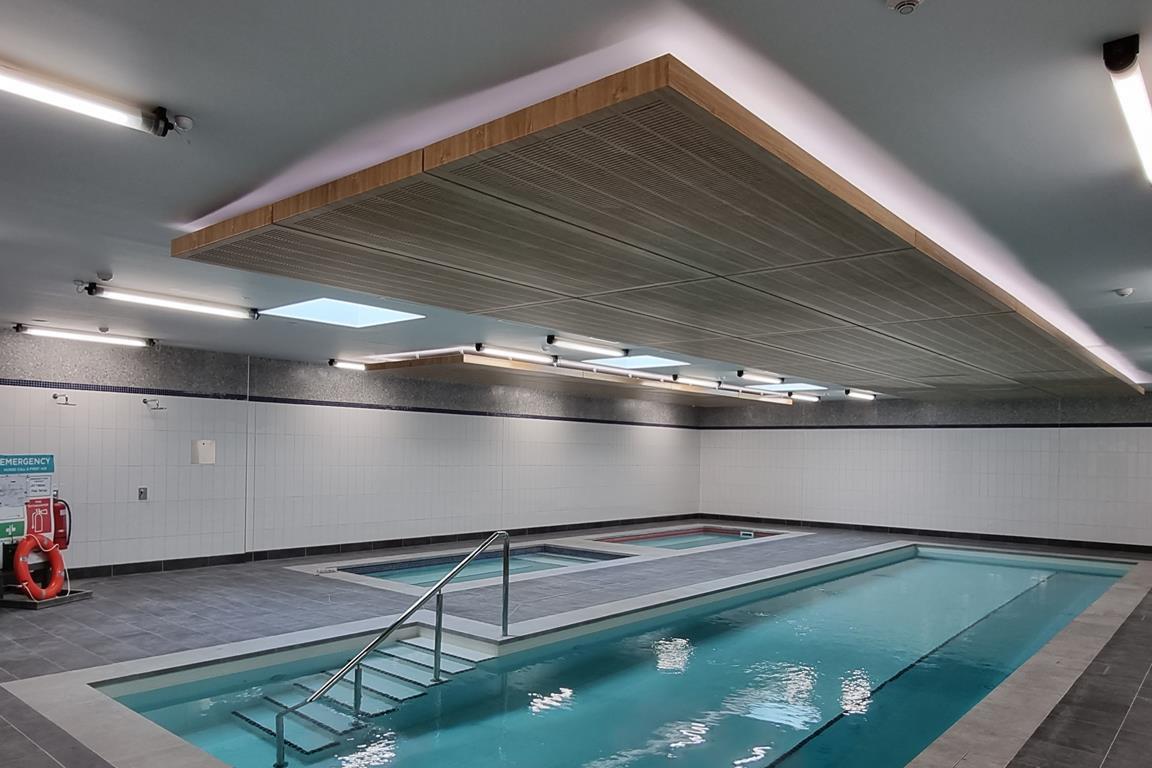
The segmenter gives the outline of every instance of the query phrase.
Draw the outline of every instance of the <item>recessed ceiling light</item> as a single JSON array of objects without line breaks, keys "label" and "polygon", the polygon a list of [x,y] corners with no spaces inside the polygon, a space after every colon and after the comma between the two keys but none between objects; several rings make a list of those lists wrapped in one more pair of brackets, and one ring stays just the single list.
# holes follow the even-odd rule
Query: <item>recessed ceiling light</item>
[{"label": "recessed ceiling light", "polygon": [[759,385],[749,387],[749,389],[768,392],[791,392],[814,391],[822,391],[828,388],[818,385],[800,382]]},{"label": "recessed ceiling light", "polygon": [[260,314],[352,328],[362,328],[425,318],[422,315],[328,298],[320,298],[259,311]]},{"label": "recessed ceiling light", "polygon": [[686,366],[690,363],[651,355],[637,355],[624,357],[592,359],[584,360],[587,364],[610,366],[617,368],[634,369],[662,368],[669,367]]}]

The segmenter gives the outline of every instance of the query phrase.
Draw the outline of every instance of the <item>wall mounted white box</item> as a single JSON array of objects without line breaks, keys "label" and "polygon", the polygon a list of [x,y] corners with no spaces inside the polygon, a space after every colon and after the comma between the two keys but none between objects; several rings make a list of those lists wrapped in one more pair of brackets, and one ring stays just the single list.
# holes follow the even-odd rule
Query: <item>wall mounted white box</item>
[{"label": "wall mounted white box", "polygon": [[198,439],[192,441],[192,464],[199,465],[214,465],[216,462],[216,440]]}]

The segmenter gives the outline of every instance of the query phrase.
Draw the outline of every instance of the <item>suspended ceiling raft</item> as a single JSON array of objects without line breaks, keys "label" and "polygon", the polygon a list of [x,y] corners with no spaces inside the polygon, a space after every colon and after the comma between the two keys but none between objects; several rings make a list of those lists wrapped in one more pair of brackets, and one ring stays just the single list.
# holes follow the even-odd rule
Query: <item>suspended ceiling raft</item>
[{"label": "suspended ceiling raft", "polygon": [[386,296],[687,355],[917,399],[1138,394],[1142,389],[826,167],[671,56],[663,56],[423,148],[174,240],[172,256]]}]

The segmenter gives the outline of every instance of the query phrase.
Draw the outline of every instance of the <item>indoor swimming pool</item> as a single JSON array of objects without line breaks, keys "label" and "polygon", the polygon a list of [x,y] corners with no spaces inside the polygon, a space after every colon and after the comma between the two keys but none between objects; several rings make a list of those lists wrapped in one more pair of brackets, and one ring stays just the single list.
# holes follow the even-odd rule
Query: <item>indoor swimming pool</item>
[{"label": "indoor swimming pool", "polygon": [[769,532],[734,529],[718,527],[698,527],[687,529],[680,529],[610,537],[598,539],[603,542],[669,549],[688,549],[764,537],[775,535]]},{"label": "indoor swimming pool", "polygon": [[[371,673],[369,709],[394,710],[358,726],[339,702],[295,725],[294,738],[318,747],[312,756],[290,748],[288,764],[338,768],[470,766],[474,768],[644,768],[674,764],[686,768],[840,767],[899,768],[915,756],[1096,599],[1127,570],[1124,563],[908,547],[898,551],[812,571],[750,593],[488,661],[452,656],[448,683],[422,688],[401,679],[420,667],[411,645],[398,651],[399,671]],[[211,677],[150,690],[136,682],[110,693],[131,708],[226,763],[241,768],[270,768],[274,761],[273,739],[237,714],[304,697],[320,672],[341,662],[329,657],[228,677]]]},{"label": "indoor swimming pool", "polygon": [[[342,568],[339,570],[417,586],[431,586],[450,571],[460,560],[461,555],[455,554]],[[617,559],[622,555],[551,546],[515,547],[511,552],[509,560],[509,575],[523,574]],[[500,550],[492,550],[484,553],[471,563],[456,577],[455,581],[470,581],[501,577],[504,559]]]}]

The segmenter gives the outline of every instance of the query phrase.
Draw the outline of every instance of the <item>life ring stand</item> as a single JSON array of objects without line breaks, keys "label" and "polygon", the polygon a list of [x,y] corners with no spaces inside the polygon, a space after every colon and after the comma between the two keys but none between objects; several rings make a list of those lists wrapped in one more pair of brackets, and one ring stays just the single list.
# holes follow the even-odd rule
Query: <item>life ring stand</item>
[{"label": "life ring stand", "polygon": [[[66,574],[63,557],[57,545],[40,534],[27,534],[17,546],[13,558],[13,572],[20,585],[32,600],[39,601],[49,600],[58,596],[64,587]],[[47,558],[50,569],[50,578],[47,586],[42,587],[33,580],[29,566],[28,559],[34,548],[38,548]]]}]

